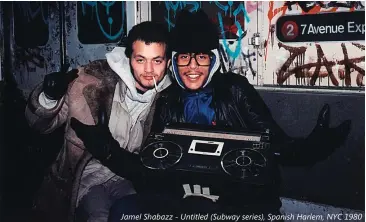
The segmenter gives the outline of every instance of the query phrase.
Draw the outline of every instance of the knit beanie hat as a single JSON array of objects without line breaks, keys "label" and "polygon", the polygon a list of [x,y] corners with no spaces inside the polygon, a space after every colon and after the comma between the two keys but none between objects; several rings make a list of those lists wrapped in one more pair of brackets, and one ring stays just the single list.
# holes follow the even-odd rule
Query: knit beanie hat
[{"label": "knit beanie hat", "polygon": [[201,10],[192,13],[187,10],[182,10],[177,16],[176,22],[174,27],[171,32],[171,50],[179,53],[186,52],[206,52],[215,49],[219,48],[219,33],[217,27],[211,21],[205,12]]}]

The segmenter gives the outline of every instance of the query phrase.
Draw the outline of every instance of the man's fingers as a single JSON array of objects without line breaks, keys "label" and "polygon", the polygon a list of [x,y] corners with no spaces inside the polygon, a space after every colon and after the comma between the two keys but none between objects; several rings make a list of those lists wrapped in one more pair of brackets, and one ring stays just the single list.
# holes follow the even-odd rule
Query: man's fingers
[{"label": "man's fingers", "polygon": [[325,143],[324,145],[328,147],[332,150],[334,150],[338,148],[343,145],[346,141],[351,129],[351,122],[352,121],[348,120],[341,123],[341,124],[336,127],[328,129],[329,130],[326,136]]},{"label": "man's fingers", "polygon": [[322,108],[320,112],[319,113],[317,123],[320,127],[324,127],[328,128],[329,127],[330,117],[330,108],[329,104],[325,104]]},{"label": "man's fingers", "polygon": [[335,135],[334,136],[339,139],[340,145],[344,143],[346,140],[350,132],[351,128],[351,120],[347,120],[343,122],[338,126],[334,128]]}]

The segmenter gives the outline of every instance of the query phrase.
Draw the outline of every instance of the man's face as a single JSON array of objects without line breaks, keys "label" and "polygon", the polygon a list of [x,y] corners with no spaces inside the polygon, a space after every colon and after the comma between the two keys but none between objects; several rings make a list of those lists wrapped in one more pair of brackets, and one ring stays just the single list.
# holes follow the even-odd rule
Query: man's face
[{"label": "man's face", "polygon": [[204,83],[207,78],[209,73],[210,59],[210,55],[206,53],[180,53],[175,57],[178,68],[179,75],[185,86],[187,88],[191,90],[196,90],[200,88]]},{"label": "man's face", "polygon": [[154,76],[157,85],[163,78],[167,67],[167,59],[165,55],[166,45],[162,43],[152,43],[146,44],[144,41],[138,40],[132,44],[132,53],[130,61],[133,74],[136,80],[136,88],[142,91],[146,91],[150,89],[154,88]]}]

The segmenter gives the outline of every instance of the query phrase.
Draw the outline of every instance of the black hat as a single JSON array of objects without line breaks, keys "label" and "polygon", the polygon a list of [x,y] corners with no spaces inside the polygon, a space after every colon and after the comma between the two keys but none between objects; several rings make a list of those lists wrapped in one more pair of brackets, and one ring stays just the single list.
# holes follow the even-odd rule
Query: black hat
[{"label": "black hat", "polygon": [[192,13],[187,10],[183,10],[178,14],[175,25],[171,32],[171,47],[172,51],[181,52],[206,52],[219,47],[219,35],[217,27],[212,23],[207,15],[204,11],[200,10],[195,13]]}]

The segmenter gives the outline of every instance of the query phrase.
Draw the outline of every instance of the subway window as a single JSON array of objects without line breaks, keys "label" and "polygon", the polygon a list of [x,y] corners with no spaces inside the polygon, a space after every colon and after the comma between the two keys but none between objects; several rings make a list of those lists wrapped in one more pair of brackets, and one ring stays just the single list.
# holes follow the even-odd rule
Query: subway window
[{"label": "subway window", "polygon": [[109,2],[85,1],[81,2],[77,2],[77,18],[78,38],[81,43],[86,44],[116,43],[120,41],[120,39],[126,35],[126,2],[107,1]]},{"label": "subway window", "polygon": [[48,42],[49,34],[49,28],[48,24],[49,14],[49,8],[52,3],[44,2],[13,2],[14,22],[14,31],[15,41],[18,46],[26,48],[31,48],[44,45]]}]

